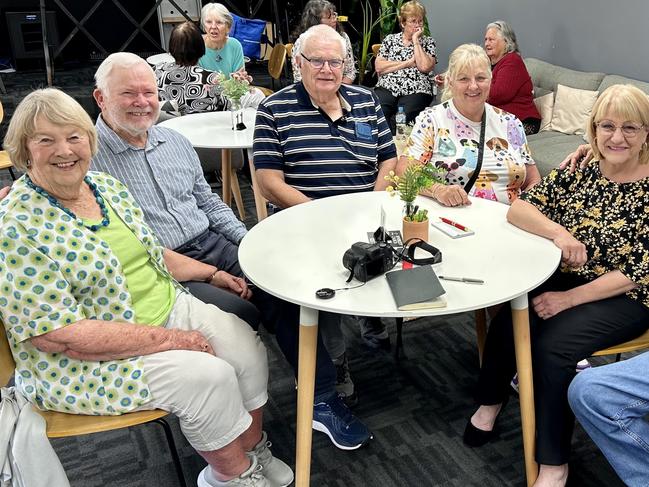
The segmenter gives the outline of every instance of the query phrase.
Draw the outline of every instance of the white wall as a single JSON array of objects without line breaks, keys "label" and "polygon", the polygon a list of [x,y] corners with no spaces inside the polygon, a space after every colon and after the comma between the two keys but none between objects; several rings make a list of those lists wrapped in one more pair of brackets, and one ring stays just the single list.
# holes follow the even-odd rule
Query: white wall
[{"label": "white wall", "polygon": [[449,53],[457,46],[466,42],[482,43],[484,28],[490,21],[502,19],[511,23],[517,35],[523,57],[536,57],[558,65],[584,71],[595,71],[617,74],[649,82],[649,0],[434,0],[420,0],[426,7],[432,35],[436,39],[438,48],[438,72],[446,68]]}]

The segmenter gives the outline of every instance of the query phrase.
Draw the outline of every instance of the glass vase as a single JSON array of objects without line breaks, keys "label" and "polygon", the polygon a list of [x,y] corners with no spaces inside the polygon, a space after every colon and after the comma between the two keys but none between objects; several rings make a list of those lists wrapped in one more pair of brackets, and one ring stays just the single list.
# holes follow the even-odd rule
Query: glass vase
[{"label": "glass vase", "polygon": [[246,128],[244,121],[244,112],[240,100],[231,100],[230,105],[231,120],[232,126],[232,130],[245,130]]}]

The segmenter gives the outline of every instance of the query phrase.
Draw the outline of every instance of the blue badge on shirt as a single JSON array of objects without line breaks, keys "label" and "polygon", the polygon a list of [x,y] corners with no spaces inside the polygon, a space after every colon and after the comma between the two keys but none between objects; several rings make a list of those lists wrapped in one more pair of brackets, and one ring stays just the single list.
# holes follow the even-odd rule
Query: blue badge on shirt
[{"label": "blue badge on shirt", "polygon": [[370,124],[363,122],[355,122],[355,129],[356,137],[360,139],[368,140],[372,140],[372,130]]}]

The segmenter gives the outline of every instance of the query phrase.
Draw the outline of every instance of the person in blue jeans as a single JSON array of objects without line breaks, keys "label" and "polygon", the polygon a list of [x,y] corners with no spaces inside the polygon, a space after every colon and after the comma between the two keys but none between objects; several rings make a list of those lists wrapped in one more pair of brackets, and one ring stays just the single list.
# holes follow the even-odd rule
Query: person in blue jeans
[{"label": "person in blue jeans", "polygon": [[601,450],[620,478],[630,487],[649,486],[649,422],[646,418],[649,412],[649,351],[630,359],[620,362],[587,370],[577,376],[572,382],[568,391],[568,401],[578,421]]}]

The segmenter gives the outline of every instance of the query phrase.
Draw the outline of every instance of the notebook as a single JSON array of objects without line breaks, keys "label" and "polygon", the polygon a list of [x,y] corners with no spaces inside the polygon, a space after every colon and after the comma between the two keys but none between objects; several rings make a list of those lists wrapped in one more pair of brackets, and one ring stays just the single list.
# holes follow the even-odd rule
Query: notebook
[{"label": "notebook", "polygon": [[434,272],[431,265],[417,267],[410,269],[392,271],[385,274],[391,291],[398,309],[403,311],[438,308],[445,307],[447,303],[442,295],[446,293]]},{"label": "notebook", "polygon": [[462,230],[455,227],[444,222],[440,221],[431,221],[431,225],[438,230],[442,232],[450,237],[454,239],[469,236],[474,235],[474,231],[470,230]]}]

